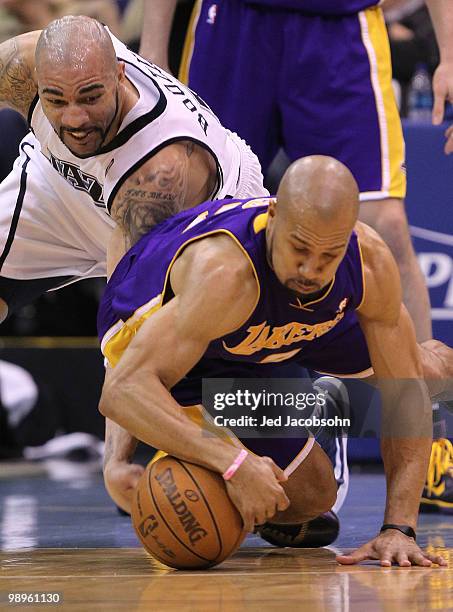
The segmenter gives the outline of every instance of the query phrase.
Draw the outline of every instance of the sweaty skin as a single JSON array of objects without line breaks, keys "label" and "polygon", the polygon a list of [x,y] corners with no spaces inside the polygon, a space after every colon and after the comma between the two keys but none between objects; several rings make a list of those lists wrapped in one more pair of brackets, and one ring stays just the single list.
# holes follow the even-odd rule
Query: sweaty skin
[{"label": "sweaty skin", "polygon": [[[189,419],[167,390],[183,377],[200,358],[211,340],[241,326],[248,317],[256,302],[257,284],[248,263],[244,259],[240,250],[231,240],[220,237],[200,243],[198,250],[189,246],[174,267],[169,281],[176,296],[161,310],[143,335],[137,333],[138,342],[130,345],[128,358],[120,361],[117,367],[107,373],[100,408],[102,413],[135,436],[180,458],[200,464],[222,474],[238,454],[237,447],[217,438],[203,435],[203,429]],[[250,530],[255,522],[263,522],[278,509],[285,510],[289,502],[278,480],[285,480],[282,472],[271,460],[249,455],[245,462],[242,474],[228,485],[230,496],[242,512],[245,524]],[[251,476],[258,477],[258,483],[246,506],[242,502]],[[133,417],[129,420],[116,402],[120,386],[122,400],[132,407]],[[148,353],[156,343],[160,343],[160,356],[148,363]],[[207,310],[203,303],[207,298],[209,302],[209,318],[205,318]],[[158,338],[161,328],[169,331],[161,337],[161,344]],[[220,260],[219,253],[226,254],[226,259]]]},{"label": "sweaty skin", "polygon": [[[53,22],[44,30],[28,33],[6,41],[0,45],[0,108],[12,108],[26,118],[35,96],[39,94],[44,113],[64,144],[75,154],[82,158],[94,155],[100,147],[110,142],[117,133],[122,121],[139,99],[138,92],[125,75],[124,63],[117,61],[112,42],[105,28],[93,18],[68,16]],[[163,148],[130,175],[114,198],[110,212],[117,225],[107,248],[109,260],[115,262],[143,235],[157,222],[183,209],[197,205],[210,198],[217,185],[216,161],[208,151],[189,141],[181,140]],[[0,298],[0,321],[7,315],[7,305]]]},{"label": "sweaty skin", "polygon": [[[384,384],[384,421],[399,417],[409,406],[419,435],[396,440],[391,436],[381,440],[388,490],[384,521],[416,526],[419,502],[430,453],[431,413],[428,392],[422,378],[426,350],[418,349],[412,323],[401,301],[401,289],[397,267],[388,249],[376,233],[356,220],[358,205],[357,186],[346,168],[331,158],[313,156],[294,163],[283,178],[276,200],[270,204],[266,238],[268,259],[281,283],[302,297],[331,280],[343,257],[351,231],[355,227],[362,245],[366,292],[358,312],[360,324],[365,335],[376,377],[389,382],[390,391]],[[143,324],[114,369],[108,372],[100,404],[100,411],[136,438],[176,456],[205,466],[221,473],[231,459],[231,445],[203,436],[201,427],[190,420],[168,391],[200,360],[210,341],[239,328],[253,310],[257,297],[257,286],[250,263],[228,236],[206,237],[188,246],[174,264],[170,277],[174,297]],[[258,458],[249,456],[228,484],[228,492],[241,513],[247,526],[273,516],[277,505],[279,521],[285,522],[285,498],[280,497],[284,487],[291,503],[288,512],[297,513],[299,500],[293,497],[295,474],[284,484],[278,473],[254,464]],[[368,558],[379,559],[382,564],[418,565],[445,564],[441,557],[423,553],[413,540],[396,531],[387,531],[350,555],[337,557],[340,563],[355,563]],[[114,472],[125,465],[116,454],[121,446],[117,439],[107,443],[109,455],[105,474],[108,488],[119,500],[122,490]],[[414,382],[401,390],[396,401],[391,389],[401,378]],[[123,451],[131,450],[132,438],[124,438]]]}]

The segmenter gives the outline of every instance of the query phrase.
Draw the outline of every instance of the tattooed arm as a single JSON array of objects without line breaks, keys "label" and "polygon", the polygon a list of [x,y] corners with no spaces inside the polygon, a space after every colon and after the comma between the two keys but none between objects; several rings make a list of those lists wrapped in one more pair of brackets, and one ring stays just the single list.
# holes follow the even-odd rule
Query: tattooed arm
[{"label": "tattooed arm", "polygon": [[123,238],[122,251],[127,250],[155,225],[184,209],[197,205],[208,199],[215,189],[217,178],[215,161],[207,151],[189,141],[182,141],[166,147],[146,162],[127,179],[114,199],[111,210],[111,215],[120,228]]},{"label": "tattooed arm", "polygon": [[35,80],[35,61],[34,56],[36,45],[40,32],[32,32],[7,40],[0,45],[0,108],[10,108],[17,111],[26,118],[31,104],[37,93],[37,84]]}]

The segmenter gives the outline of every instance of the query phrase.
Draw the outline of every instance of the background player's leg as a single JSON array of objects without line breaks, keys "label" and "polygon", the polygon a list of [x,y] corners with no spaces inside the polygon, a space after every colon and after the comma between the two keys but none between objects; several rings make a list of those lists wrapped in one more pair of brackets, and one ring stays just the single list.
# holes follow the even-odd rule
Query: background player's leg
[{"label": "background player's leg", "polygon": [[359,184],[362,204],[359,218],[370,225],[381,235],[388,245],[398,265],[401,277],[404,302],[413,320],[418,342],[432,338],[431,318],[429,296],[425,281],[417,260],[411,239],[404,204],[406,189],[406,182],[404,170],[404,144],[400,119],[391,83],[391,57],[383,18],[380,9],[371,9],[359,14],[359,21],[363,42],[363,47],[367,54],[370,70],[372,91],[375,99],[375,111],[379,136],[379,158],[375,163],[375,175]]},{"label": "background player's leg", "polygon": [[[280,26],[279,13],[274,11],[269,14],[240,0],[220,0],[214,5],[207,1],[196,4],[193,17],[196,22],[189,29],[185,44],[179,77],[201,96],[218,116],[222,124],[245,140],[259,159],[264,173],[277,152],[281,139],[281,124],[277,105],[282,47],[284,43],[284,29]],[[213,5],[216,13],[211,13]]]},{"label": "background player's leg", "polygon": [[359,215],[360,220],[370,225],[381,235],[390,249],[397,263],[400,272],[404,302],[414,323],[418,342],[423,342],[432,338],[432,331],[429,296],[424,277],[417,260],[410,236],[407,218],[404,205],[404,200],[395,198],[388,198],[383,200],[362,202]]}]

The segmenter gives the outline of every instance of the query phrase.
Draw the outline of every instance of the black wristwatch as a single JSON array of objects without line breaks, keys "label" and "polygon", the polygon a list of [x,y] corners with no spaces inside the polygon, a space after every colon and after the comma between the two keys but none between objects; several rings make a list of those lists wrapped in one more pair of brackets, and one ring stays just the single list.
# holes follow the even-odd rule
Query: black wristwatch
[{"label": "black wristwatch", "polygon": [[391,524],[383,524],[380,530],[380,533],[387,530],[392,529],[400,531],[402,533],[407,536],[413,538],[415,542],[416,540],[416,534],[415,530],[411,527],[407,525]]}]

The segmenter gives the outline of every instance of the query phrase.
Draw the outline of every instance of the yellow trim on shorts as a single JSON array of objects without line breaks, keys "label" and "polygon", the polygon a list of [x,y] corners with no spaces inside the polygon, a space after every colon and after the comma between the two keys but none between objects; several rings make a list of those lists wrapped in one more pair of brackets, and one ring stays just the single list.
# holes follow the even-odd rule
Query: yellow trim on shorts
[{"label": "yellow trim on shorts", "polygon": [[185,39],[178,77],[180,81],[187,85],[189,80],[189,75],[190,65],[193,53],[195,40],[195,33],[201,11],[202,0],[197,0],[193,8],[190,19]]},{"label": "yellow trim on shorts", "polygon": [[111,367],[115,367],[131,341],[147,318],[162,307],[165,294],[167,289],[170,273],[174,263],[184,249],[190,244],[201,239],[217,234],[226,234],[236,243],[245,255],[251,266],[258,288],[256,300],[250,312],[249,316],[253,313],[260,298],[261,293],[261,289],[258,275],[253,262],[248,253],[236,236],[229,231],[221,228],[194,237],[184,242],[178,249],[168,266],[162,291],[156,296],[136,310],[126,322],[118,321],[105,333],[101,343],[101,351]]},{"label": "yellow trim on shorts", "polygon": [[[145,321],[148,318],[162,306],[163,295],[160,294],[144,305],[137,309],[131,317],[125,322],[119,321],[106,332],[101,343],[101,349],[104,356],[112,368],[116,366],[120,358],[139,329]],[[150,306],[143,311],[143,306]],[[109,334],[112,337],[108,338]]]},{"label": "yellow trim on shorts", "polygon": [[404,198],[406,194],[406,176],[404,164],[405,156],[405,148],[401,122],[391,82],[392,78],[391,59],[388,36],[382,11],[379,7],[371,7],[359,13],[359,19],[363,43],[369,56],[371,82],[375,96],[379,125],[381,145],[381,159],[382,175],[381,190],[372,192],[361,192],[360,200],[377,200],[390,197],[399,198]]},{"label": "yellow trim on shorts", "polygon": [[268,221],[268,212],[267,212],[256,216],[253,222],[253,227],[255,234],[257,234],[262,231],[266,229]]}]

